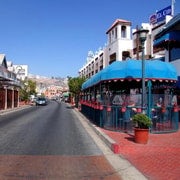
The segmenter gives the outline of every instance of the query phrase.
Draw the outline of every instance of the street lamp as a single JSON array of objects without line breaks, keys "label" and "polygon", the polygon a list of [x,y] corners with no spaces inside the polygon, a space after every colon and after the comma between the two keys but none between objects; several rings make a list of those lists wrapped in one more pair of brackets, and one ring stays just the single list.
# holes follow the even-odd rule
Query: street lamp
[{"label": "street lamp", "polygon": [[142,55],[142,93],[141,104],[142,110],[143,112],[145,108],[145,104],[144,103],[146,94],[145,89],[145,67],[144,52],[144,46],[147,36],[147,35],[149,31],[149,30],[141,28],[141,29],[137,31],[138,36],[141,43]]}]

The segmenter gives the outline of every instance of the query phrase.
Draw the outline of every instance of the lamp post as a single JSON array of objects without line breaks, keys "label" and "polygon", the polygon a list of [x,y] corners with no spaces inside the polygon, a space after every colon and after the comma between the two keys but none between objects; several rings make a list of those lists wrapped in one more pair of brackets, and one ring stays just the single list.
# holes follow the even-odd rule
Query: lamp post
[{"label": "lamp post", "polygon": [[138,36],[141,44],[142,54],[142,93],[141,104],[142,110],[144,113],[145,105],[144,103],[146,94],[145,89],[145,67],[144,52],[144,46],[147,36],[147,35],[149,31],[149,30],[141,28],[141,29],[137,31]]}]

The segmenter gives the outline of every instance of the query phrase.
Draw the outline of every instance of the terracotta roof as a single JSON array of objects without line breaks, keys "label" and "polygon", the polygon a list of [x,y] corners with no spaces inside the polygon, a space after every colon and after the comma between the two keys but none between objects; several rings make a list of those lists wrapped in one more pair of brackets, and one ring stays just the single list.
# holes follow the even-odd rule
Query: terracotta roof
[{"label": "terracotta roof", "polygon": [[127,25],[131,25],[131,22],[126,20],[120,19],[116,19],[112,25],[107,31],[106,34],[113,28],[118,24]]}]

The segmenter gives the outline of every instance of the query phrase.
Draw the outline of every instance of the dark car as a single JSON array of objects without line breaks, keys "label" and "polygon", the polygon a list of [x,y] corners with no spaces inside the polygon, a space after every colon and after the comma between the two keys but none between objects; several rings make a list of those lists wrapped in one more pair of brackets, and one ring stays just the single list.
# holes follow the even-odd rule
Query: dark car
[{"label": "dark car", "polygon": [[45,97],[38,97],[36,100],[36,106],[41,105],[47,105],[47,101]]}]

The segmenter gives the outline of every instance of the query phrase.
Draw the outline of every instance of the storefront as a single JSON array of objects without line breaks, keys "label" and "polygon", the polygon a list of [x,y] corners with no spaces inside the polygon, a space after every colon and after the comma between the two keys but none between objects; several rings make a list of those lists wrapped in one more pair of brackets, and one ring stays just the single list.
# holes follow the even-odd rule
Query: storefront
[{"label": "storefront", "polygon": [[[178,130],[178,113],[175,109],[177,102],[173,104],[174,94],[175,85],[177,81],[177,73],[173,65],[169,63],[164,62],[157,60],[145,60],[145,74],[146,96],[144,100],[143,104],[145,104],[145,109],[143,109],[142,104],[142,60],[127,60],[125,61],[117,61],[113,63],[89,79],[82,85],[81,100],[81,109],[82,113],[86,115],[92,121],[99,126],[113,130],[117,130],[121,131],[127,128],[130,130],[132,129],[131,120],[132,115],[136,113],[141,113],[143,110],[154,121],[154,125],[151,129],[151,132],[170,132]],[[157,104],[161,102],[161,105]]]}]

